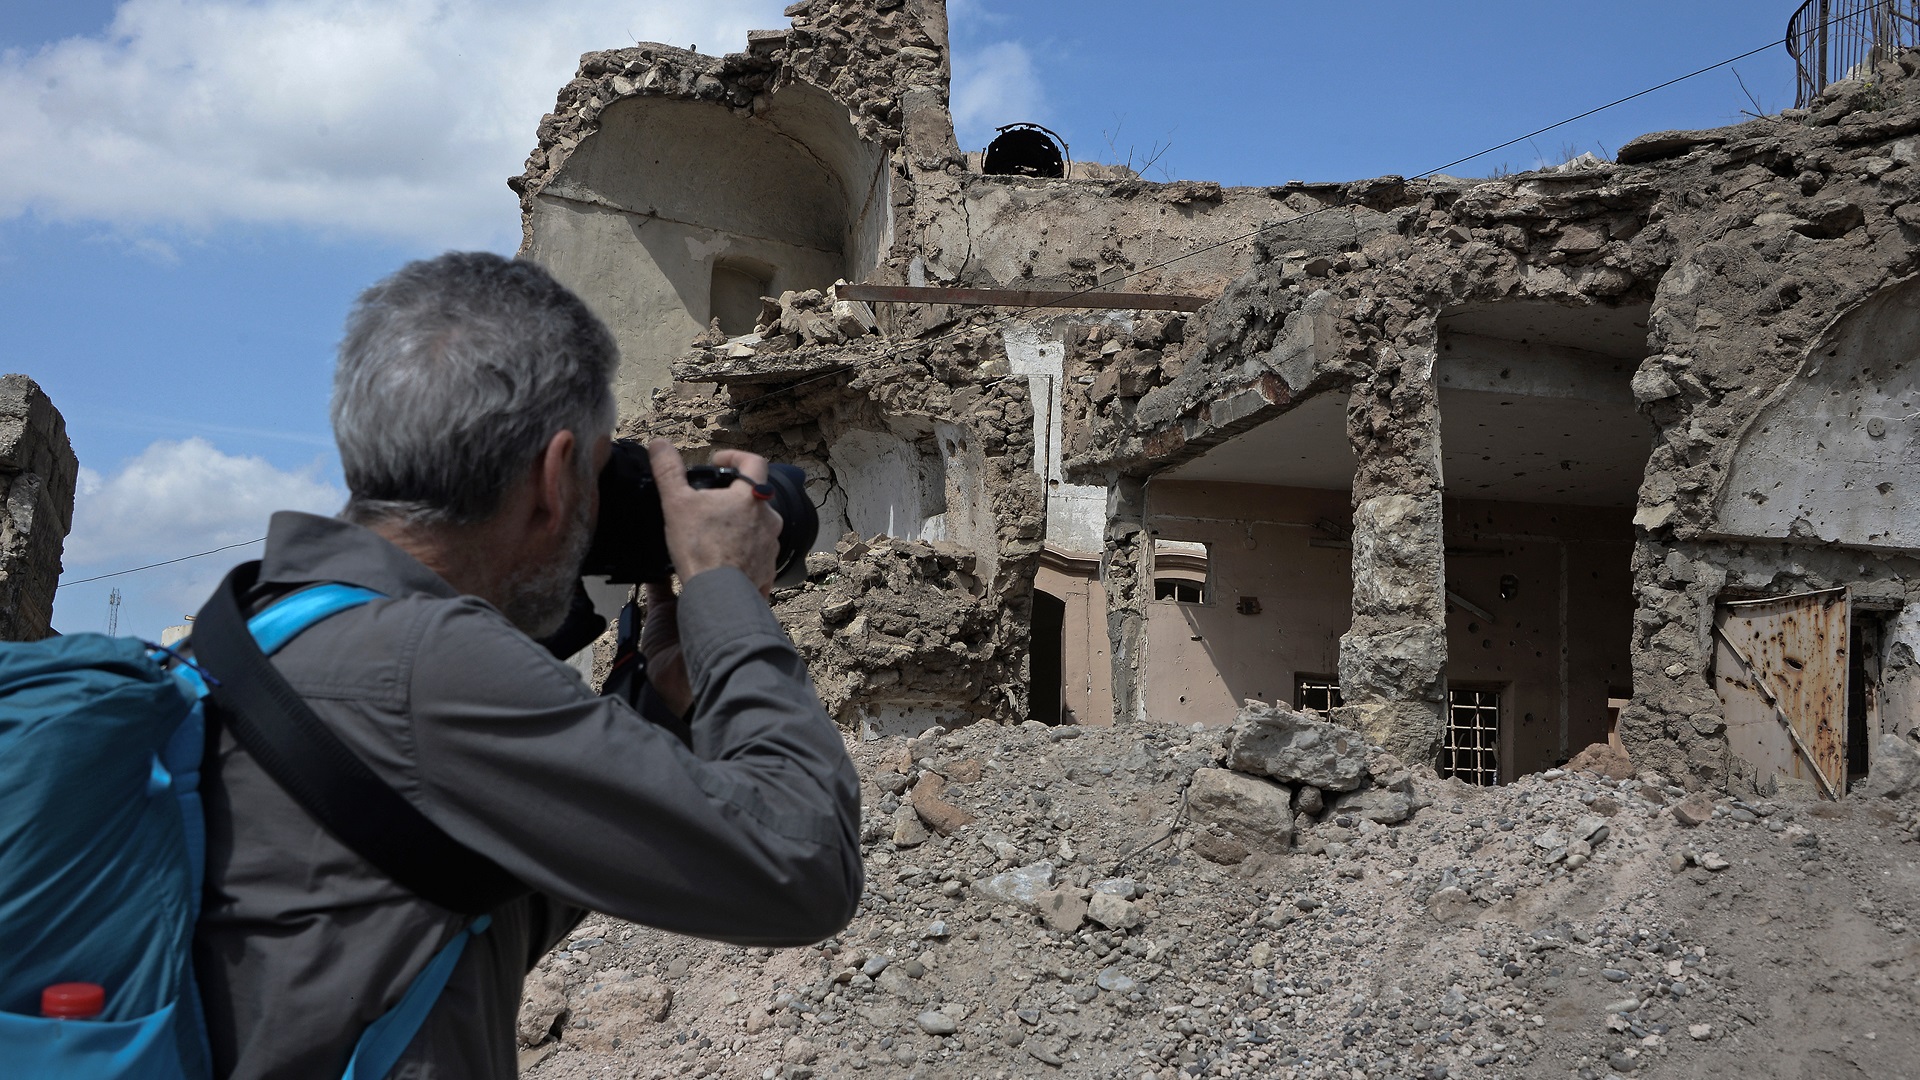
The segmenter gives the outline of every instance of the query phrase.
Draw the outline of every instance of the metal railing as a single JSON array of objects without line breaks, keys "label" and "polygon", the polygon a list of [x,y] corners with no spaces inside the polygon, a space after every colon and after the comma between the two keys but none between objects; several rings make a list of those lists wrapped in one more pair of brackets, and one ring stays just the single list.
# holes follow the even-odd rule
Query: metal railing
[{"label": "metal railing", "polygon": [[1902,49],[1920,45],[1920,0],[1807,0],[1790,19],[1785,43],[1796,64],[1798,80],[1796,107],[1805,107],[1830,83],[1848,78],[1869,76],[1875,64]]}]

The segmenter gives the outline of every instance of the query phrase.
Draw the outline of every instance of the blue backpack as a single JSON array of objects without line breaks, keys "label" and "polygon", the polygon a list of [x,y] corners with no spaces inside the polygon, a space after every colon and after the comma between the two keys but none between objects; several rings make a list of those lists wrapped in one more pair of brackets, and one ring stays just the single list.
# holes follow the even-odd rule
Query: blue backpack
[{"label": "blue backpack", "polygon": [[[86,634],[0,645],[0,1059],[8,1076],[204,1080],[212,1075],[209,1046],[190,959],[204,878],[205,840],[199,782],[210,726],[224,723],[267,772],[333,834],[418,895],[475,919],[434,957],[397,1004],[362,1034],[345,1080],[378,1080],[392,1069],[436,1002],[468,941],[489,923],[484,911],[523,890],[491,864],[449,839],[365,767],[302,703],[265,658],[320,620],[378,598],[372,591],[335,583],[305,588],[244,620],[240,601],[257,578],[257,563],[231,574],[196,622],[194,659],[137,640]],[[105,987],[105,1009],[93,1020],[42,1018],[42,989],[68,981]]]}]

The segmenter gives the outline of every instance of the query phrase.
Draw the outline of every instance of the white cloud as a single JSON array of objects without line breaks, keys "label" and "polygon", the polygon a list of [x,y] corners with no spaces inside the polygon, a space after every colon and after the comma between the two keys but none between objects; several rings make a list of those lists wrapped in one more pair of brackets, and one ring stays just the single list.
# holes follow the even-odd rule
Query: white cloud
[{"label": "white cloud", "polygon": [[176,563],[96,581],[86,579],[244,542],[264,536],[271,513],[285,508],[332,515],[345,501],[345,492],[321,478],[321,462],[303,471],[280,470],[261,458],[226,454],[202,438],[157,441],[111,476],[81,467],[72,530],[65,545],[63,583],[56,595],[54,626],[63,633],[105,630],[109,596],[116,588],[122,593],[118,631],[156,641],[162,629],[198,609],[230,566],[260,556],[260,545],[251,544]]},{"label": "white cloud", "polygon": [[516,203],[504,180],[520,171],[540,117],[573,73],[580,53],[644,39],[703,45],[713,54],[740,49],[748,28],[785,25],[780,0],[523,0],[124,0],[105,33],[0,54],[0,159],[0,220],[31,212],[59,220],[101,221],[135,231],[154,227],[198,229],[225,223],[294,225],[435,246],[511,245],[518,234]]},{"label": "white cloud", "polygon": [[982,149],[993,137],[994,129],[1009,123],[1039,120],[1045,108],[1045,97],[1034,60],[1026,45],[1012,41],[1002,41],[970,49],[955,48],[953,59],[952,110],[959,142],[964,150]]},{"label": "white cloud", "polygon": [[284,472],[261,458],[225,454],[204,439],[192,438],[182,441],[156,441],[111,477],[83,467],[77,491],[73,526],[63,556],[71,578],[91,576],[79,568],[99,573],[182,556],[263,536],[272,511],[287,509],[332,514],[345,502],[345,492],[318,476],[318,466],[303,472]]}]

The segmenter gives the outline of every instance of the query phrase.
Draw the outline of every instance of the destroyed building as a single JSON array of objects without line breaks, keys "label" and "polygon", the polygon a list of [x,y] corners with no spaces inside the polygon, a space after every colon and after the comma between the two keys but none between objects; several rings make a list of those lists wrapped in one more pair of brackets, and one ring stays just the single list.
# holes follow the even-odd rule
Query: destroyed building
[{"label": "destroyed building", "polygon": [[523,251],[579,292],[620,338],[623,432],[668,435],[692,451],[739,446],[806,467],[823,525],[807,584],[775,599],[831,710],[848,726],[891,732],[986,719],[1105,724],[1120,716],[1223,725],[1247,698],[1324,712],[1405,758],[1480,784],[1512,781],[1616,736],[1639,764],[1705,787],[1841,793],[1920,717],[1920,439],[1920,54],[1877,47],[1797,109],[1719,130],[1648,134],[1601,160],[1479,181],[1440,176],[1241,188],[1146,181],[1123,169],[1079,164],[1041,128],[1013,125],[989,148],[961,148],[948,106],[950,59],[942,0],[805,0],[790,7],[791,28],[750,34],[744,51],[716,58],[652,43],[588,54],[546,118],[522,177]]}]

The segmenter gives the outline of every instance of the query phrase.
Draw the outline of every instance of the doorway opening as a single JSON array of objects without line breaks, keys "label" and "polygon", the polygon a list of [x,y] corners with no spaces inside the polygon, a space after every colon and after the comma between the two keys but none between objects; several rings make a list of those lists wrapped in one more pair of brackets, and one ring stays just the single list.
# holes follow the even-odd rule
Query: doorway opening
[{"label": "doorway opening", "polygon": [[1033,593],[1030,647],[1030,686],[1029,719],[1054,727],[1062,722],[1065,685],[1064,678],[1064,634],[1066,605],[1064,600],[1037,588]]}]

